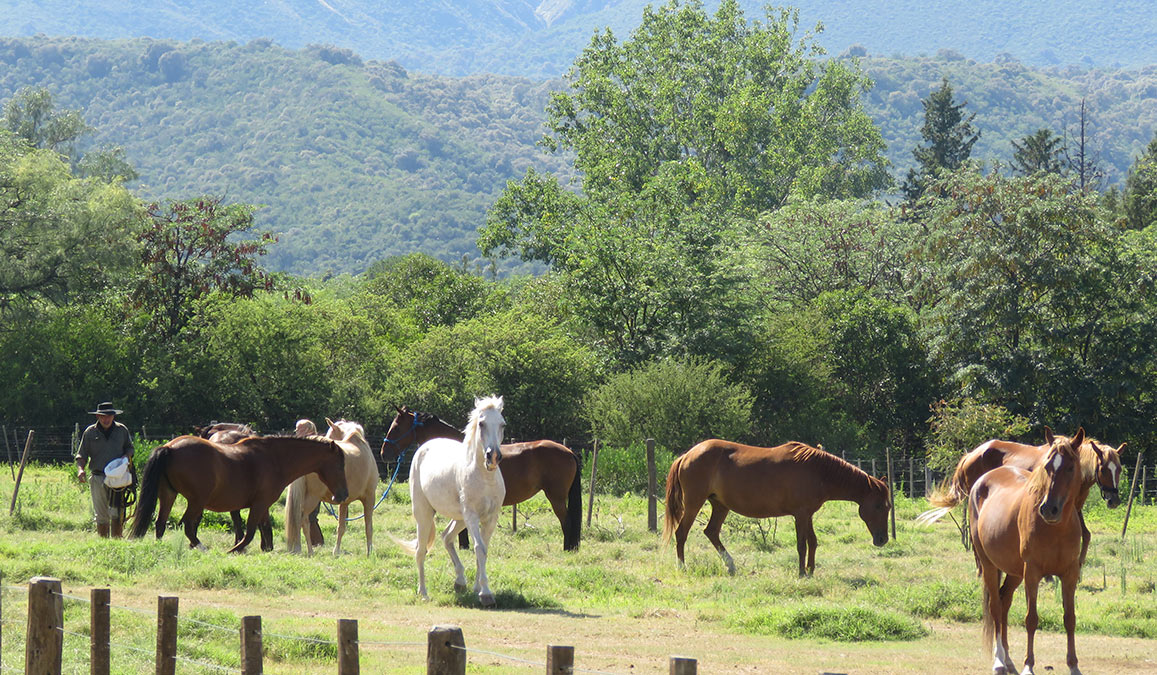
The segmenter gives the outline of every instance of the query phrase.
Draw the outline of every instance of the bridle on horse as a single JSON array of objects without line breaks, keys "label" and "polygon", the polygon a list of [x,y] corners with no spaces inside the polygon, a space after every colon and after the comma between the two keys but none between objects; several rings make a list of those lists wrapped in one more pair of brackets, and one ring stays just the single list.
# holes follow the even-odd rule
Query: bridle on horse
[{"label": "bridle on horse", "polygon": [[424,422],[420,421],[418,411],[411,411],[412,419],[411,428],[405,437],[410,439],[404,446],[400,442],[389,438],[384,438],[380,454],[384,453],[385,447],[388,444],[398,446],[398,460],[400,465],[402,456],[413,440],[417,433],[418,429],[424,425]]}]

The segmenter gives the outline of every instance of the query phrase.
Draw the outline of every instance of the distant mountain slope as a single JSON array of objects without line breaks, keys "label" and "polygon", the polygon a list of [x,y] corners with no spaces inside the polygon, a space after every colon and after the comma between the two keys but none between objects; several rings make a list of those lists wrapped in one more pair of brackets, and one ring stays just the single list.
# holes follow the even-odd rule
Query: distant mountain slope
[{"label": "distant mountain slope", "polygon": [[[0,16],[0,36],[46,35],[109,38],[151,37],[160,39],[248,41],[264,37],[291,49],[314,43],[353,49],[367,59],[395,60],[410,70],[455,75],[488,72],[539,78],[562,75],[595,32],[608,26],[622,39],[638,24],[645,6],[665,3],[649,0],[276,0],[258,3],[227,3],[203,0],[144,2],[125,0],[7,0]],[[835,55],[856,44],[879,56],[934,54],[948,48],[974,60],[991,61],[1004,52],[1029,65],[1069,64],[1135,67],[1157,63],[1157,12],[1151,3],[1134,0],[1011,2],[1004,0],[847,0],[842,2],[802,0],[788,4],[800,8],[803,27],[808,30],[821,20],[827,28],[820,41]],[[762,18],[764,1],[740,0],[748,18]],[[704,5],[714,10],[719,0],[708,0]]]},{"label": "distant mountain slope", "polygon": [[[539,148],[549,91],[564,83],[488,75],[455,78],[411,74],[394,63],[364,62],[352,51],[317,47],[293,51],[259,40],[246,43],[31,38],[0,40],[0,104],[27,85],[48,87],[60,108],[80,109],[96,133],[92,143],[123,146],[142,179],[132,187],[145,198],[184,198],[206,193],[265,206],[257,213],[258,225],[282,236],[269,257],[273,268],[308,275],[359,271],[387,255],[422,251],[449,261],[476,256],[476,231],[507,179],[522,177],[528,167],[569,176],[568,158],[543,154]],[[1110,181],[1118,181],[1157,129],[1157,65],[1140,70],[1031,68],[1009,59],[981,64],[951,54],[911,59],[863,58],[860,64],[876,82],[864,104],[881,129],[898,177],[910,166],[923,115],[921,101],[946,76],[983,133],[973,152],[977,158],[1009,160],[1012,142],[1046,126],[1059,134],[1073,127],[1082,96],[1089,102],[1092,142]]]}]

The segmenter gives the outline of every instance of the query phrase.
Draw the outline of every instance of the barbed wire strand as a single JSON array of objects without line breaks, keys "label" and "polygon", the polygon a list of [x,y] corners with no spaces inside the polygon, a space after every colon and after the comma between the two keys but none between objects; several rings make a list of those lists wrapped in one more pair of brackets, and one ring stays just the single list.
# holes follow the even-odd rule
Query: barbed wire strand
[{"label": "barbed wire strand", "polygon": [[[452,648],[469,653],[483,654],[538,667],[545,667],[547,664],[543,661],[531,660],[491,651],[457,645],[448,645]],[[619,675],[619,674],[604,671],[585,669],[575,667],[571,672],[580,673],[589,673],[593,675]]]},{"label": "barbed wire strand", "polygon": [[[235,667],[227,667],[184,657],[177,655],[173,655],[174,660],[212,670],[223,672],[234,672],[238,669]],[[150,656],[155,656],[155,652],[148,650],[121,643],[109,642],[110,647],[115,647],[126,650],[138,652]],[[75,633],[62,629],[58,629],[63,635],[91,639],[90,635]]]}]

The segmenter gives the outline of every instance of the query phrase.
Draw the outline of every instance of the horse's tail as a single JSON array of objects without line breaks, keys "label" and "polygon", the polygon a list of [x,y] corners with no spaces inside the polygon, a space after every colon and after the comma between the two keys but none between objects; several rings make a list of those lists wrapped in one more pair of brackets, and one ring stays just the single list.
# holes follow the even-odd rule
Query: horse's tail
[{"label": "horse's tail", "polygon": [[919,524],[928,525],[941,519],[959,504],[966,502],[968,497],[968,492],[965,486],[965,478],[959,465],[953,475],[939,484],[928,496],[929,503],[935,507],[920,514],[916,519]]},{"label": "horse's tail", "polygon": [[575,473],[568,492],[565,521],[564,542],[564,550],[577,550],[581,539],[582,515],[582,466],[580,453],[572,451],[575,463]]},{"label": "horse's tail", "polygon": [[167,443],[154,449],[147,461],[141,480],[140,489],[134,519],[130,533],[130,538],[140,538],[146,533],[153,518],[158,497],[160,481],[165,479],[165,475],[171,459],[171,448]]},{"label": "horse's tail", "polygon": [[665,514],[662,538],[664,545],[668,544],[670,539],[683,515],[683,495],[679,475],[679,471],[683,457],[681,456],[673,462],[667,477]]},{"label": "horse's tail", "polygon": [[305,495],[305,477],[300,477],[291,483],[288,490],[285,507],[285,526],[287,551],[297,553],[301,551],[301,538],[302,522],[304,517],[303,506]]},{"label": "horse's tail", "polygon": [[983,588],[982,597],[983,616],[982,637],[985,653],[990,655],[993,651],[993,642],[996,631],[996,620],[991,611],[990,598],[990,591],[987,584],[982,584]]}]

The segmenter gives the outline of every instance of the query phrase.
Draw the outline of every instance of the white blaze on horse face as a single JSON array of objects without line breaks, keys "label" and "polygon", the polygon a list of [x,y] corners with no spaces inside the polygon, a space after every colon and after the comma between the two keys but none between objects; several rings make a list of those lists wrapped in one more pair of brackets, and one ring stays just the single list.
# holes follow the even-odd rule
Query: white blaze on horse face
[{"label": "white blaze on horse face", "polygon": [[1053,468],[1054,472],[1059,471],[1062,465],[1063,461],[1063,456],[1059,453],[1057,453],[1054,458],[1053,463]]}]

